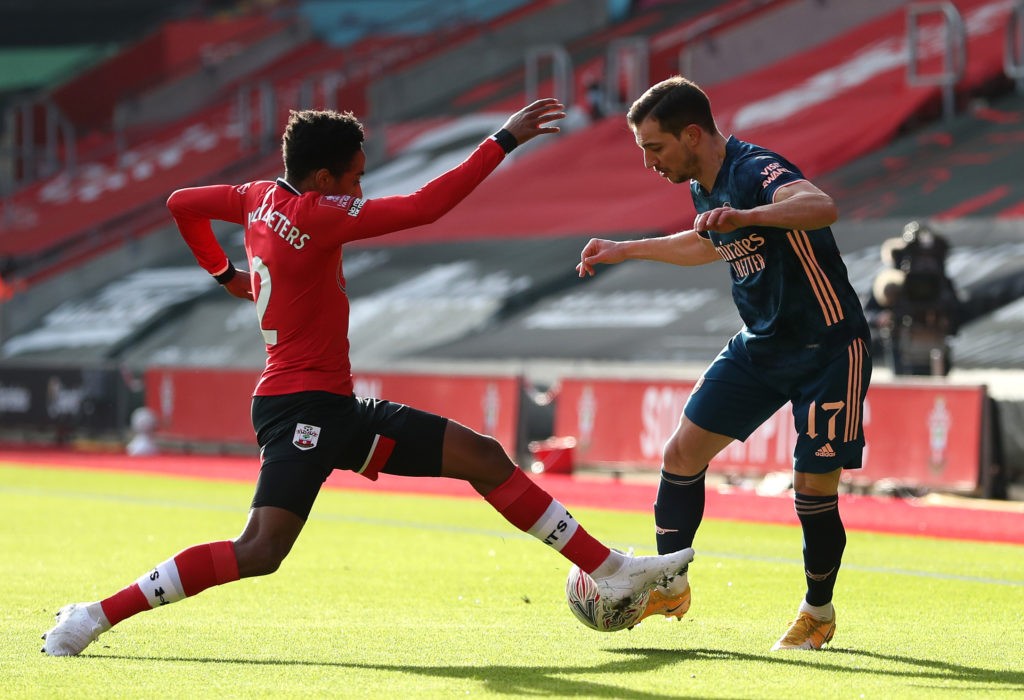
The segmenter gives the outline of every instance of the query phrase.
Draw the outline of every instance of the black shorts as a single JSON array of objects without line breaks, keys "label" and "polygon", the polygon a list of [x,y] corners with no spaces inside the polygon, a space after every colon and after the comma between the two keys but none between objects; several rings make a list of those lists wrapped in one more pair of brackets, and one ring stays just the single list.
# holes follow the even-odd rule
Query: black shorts
[{"label": "black shorts", "polygon": [[255,396],[252,403],[252,420],[261,452],[261,469],[251,507],[270,506],[282,507],[306,519],[324,481],[334,469],[352,470],[374,481],[380,473],[414,476],[440,476],[443,441],[447,422],[446,418],[385,400],[347,396],[317,390],[278,396]]}]

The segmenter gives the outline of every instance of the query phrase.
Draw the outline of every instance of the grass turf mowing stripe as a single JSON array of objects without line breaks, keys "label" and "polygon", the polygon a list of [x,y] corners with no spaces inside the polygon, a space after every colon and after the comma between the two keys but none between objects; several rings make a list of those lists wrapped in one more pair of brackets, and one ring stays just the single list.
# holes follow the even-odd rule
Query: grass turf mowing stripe
[{"label": "grass turf mowing stripe", "polygon": [[[1024,504],[1004,502],[992,503],[993,510],[930,504],[926,499],[907,500],[845,494],[840,506],[846,528],[851,531],[884,532],[989,542],[1024,543]],[[192,455],[162,455],[151,457],[130,457],[124,454],[79,452],[7,450],[0,452],[0,465],[4,462],[51,468],[75,468],[128,473],[144,473],[186,476],[190,478],[255,482],[259,461],[254,457]],[[655,482],[612,481],[577,475],[541,474],[534,478],[558,500],[576,507],[594,507],[649,512],[656,488]],[[791,496],[767,497],[733,489],[723,491],[708,488],[705,518],[788,524],[795,523]],[[413,479],[384,475],[375,483],[347,471],[335,471],[327,480],[326,487],[369,491],[443,495],[477,499],[477,495],[464,482],[448,479]],[[975,506],[985,505],[983,501],[972,501]]]},{"label": "grass turf mowing stripe", "polygon": [[[176,509],[224,512],[241,512],[234,506],[111,494],[94,493],[40,488],[16,488],[0,486],[0,494],[56,498],[147,506]],[[466,534],[500,538],[512,538],[530,541],[532,537],[509,526],[499,529],[461,527],[453,523],[429,523],[421,521],[346,515],[331,513],[318,513],[315,506],[309,521],[344,522],[383,527],[421,531],[426,530],[457,534]],[[879,566],[868,566],[844,562],[844,571],[860,571],[884,574],[996,585],[1024,587],[1024,580],[1008,580],[946,572],[934,572]],[[769,557],[701,549],[700,554],[701,558],[735,559],[741,561],[753,561],[794,565],[802,565],[802,560],[782,557]],[[651,545],[632,542],[609,542],[610,546],[624,550],[635,549],[639,554],[654,549]]]}]

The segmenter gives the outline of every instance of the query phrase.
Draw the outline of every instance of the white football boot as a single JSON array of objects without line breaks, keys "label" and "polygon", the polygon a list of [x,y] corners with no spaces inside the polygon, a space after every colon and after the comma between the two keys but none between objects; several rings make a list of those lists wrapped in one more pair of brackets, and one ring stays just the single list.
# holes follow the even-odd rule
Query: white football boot
[{"label": "white football boot", "polygon": [[685,573],[694,556],[694,551],[691,547],[668,554],[655,556],[626,556],[619,570],[610,576],[594,579],[597,585],[599,594],[610,608],[628,607],[639,604],[645,594],[658,586],[667,586],[679,575]]},{"label": "white football boot", "polygon": [[41,651],[52,656],[70,656],[79,654],[103,632],[111,628],[99,602],[70,604],[61,608],[56,615],[56,625],[41,636],[45,642]]}]

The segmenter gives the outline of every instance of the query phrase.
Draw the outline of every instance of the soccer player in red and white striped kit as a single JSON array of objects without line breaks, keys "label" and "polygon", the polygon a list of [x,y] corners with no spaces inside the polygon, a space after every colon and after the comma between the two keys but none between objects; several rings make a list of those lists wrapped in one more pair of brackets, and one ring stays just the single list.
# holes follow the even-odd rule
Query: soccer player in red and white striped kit
[{"label": "soccer player in red and white striped kit", "polygon": [[[374,481],[380,473],[419,477],[445,477],[465,480],[514,526],[542,540],[595,579],[600,595],[617,606],[637,605],[644,593],[684,572],[693,555],[692,548],[660,556],[633,557],[610,549],[586,532],[562,505],[520,470],[497,441],[446,418],[389,401],[354,397],[348,342],[349,305],[342,266],[343,244],[434,222],[468,195],[515,148],[536,136],[559,131],[553,123],[565,116],[563,104],[551,98],[538,100],[510,116],[499,131],[484,141],[464,162],[409,195],[364,199],[360,182],[366,163],[363,126],[351,113],[309,110],[292,112],[283,137],[284,176],[275,180],[182,189],[171,194],[167,205],[198,263],[232,295],[254,303],[267,351],[266,367],[253,393],[252,415],[262,462],[248,521],[237,539],[199,544],[179,552],[116,593],[98,602],[69,604],[58,611],[56,625],[43,636],[45,654],[78,655],[103,632],[135,614],[197,594],[210,587],[276,571],[303,528],[322,483],[334,468],[353,470]],[[243,225],[249,272],[236,269],[213,234],[211,219]]]}]

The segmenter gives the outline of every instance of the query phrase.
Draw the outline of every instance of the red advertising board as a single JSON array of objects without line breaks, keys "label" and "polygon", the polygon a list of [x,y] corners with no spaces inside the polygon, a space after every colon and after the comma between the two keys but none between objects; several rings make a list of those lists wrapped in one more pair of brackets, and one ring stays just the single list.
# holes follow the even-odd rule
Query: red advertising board
[{"label": "red advertising board", "polygon": [[[864,422],[867,441],[863,469],[855,475],[871,481],[890,478],[920,485],[967,489],[976,487],[986,439],[986,391],[984,386],[958,386],[930,383],[875,384],[870,388],[864,410]],[[596,465],[624,465],[656,469],[660,467],[662,447],[672,433],[695,381],[688,380],[666,381],[568,378],[562,380],[555,412],[555,434],[577,438],[576,456],[578,463]],[[788,404],[743,442],[734,442],[716,458],[715,463],[745,474],[757,475],[792,469],[791,456],[796,437]]]},{"label": "red advertising board", "polygon": [[[870,388],[863,415],[867,441],[863,470],[852,475],[870,481],[891,478],[924,486],[974,489],[987,445],[986,387],[929,383],[876,383]],[[694,384],[692,380],[657,381],[634,379],[601,379],[564,378],[556,401],[555,435],[576,437],[576,463],[659,469],[662,447],[674,429],[683,406]],[[259,374],[255,370],[160,368],[146,372],[146,402],[159,418],[158,437],[182,441],[243,445],[254,444],[249,397]],[[477,431],[495,436],[513,456],[517,453],[522,378],[518,376],[468,376],[421,374],[367,373],[356,375],[356,395],[386,398],[449,417]],[[756,475],[790,470],[795,433],[788,405],[779,411],[745,442],[735,442],[716,458],[715,463],[744,474]]]},{"label": "red advertising board", "polygon": [[145,373],[145,394],[147,407],[154,411],[158,418],[157,437],[176,441],[255,446],[255,434],[250,420],[251,395],[260,374],[259,370],[238,370],[195,368],[154,368]]},{"label": "red advertising board", "polygon": [[[257,382],[259,370],[241,370],[178,368],[156,368],[146,373],[146,404],[157,414],[159,421],[158,436],[165,439],[224,444],[256,444],[250,418],[250,396]],[[385,398],[454,419],[472,429],[496,437],[512,455],[516,455],[522,379],[518,376],[469,376],[424,374],[360,373],[355,375],[355,392],[360,396]]]},{"label": "red advertising board", "polygon": [[495,437],[512,456],[516,456],[522,380],[521,376],[503,376],[370,373],[355,373],[355,393],[359,396],[384,398],[448,417],[476,431]]}]

